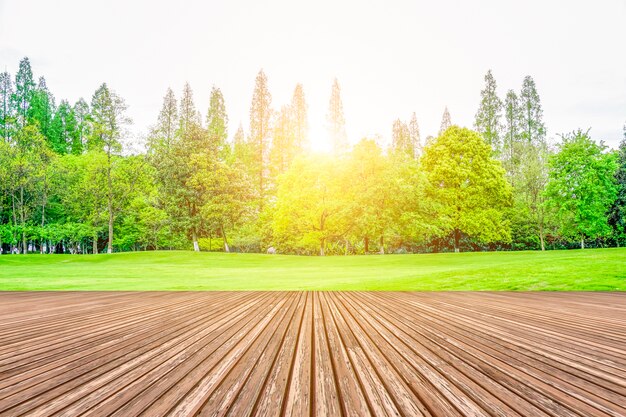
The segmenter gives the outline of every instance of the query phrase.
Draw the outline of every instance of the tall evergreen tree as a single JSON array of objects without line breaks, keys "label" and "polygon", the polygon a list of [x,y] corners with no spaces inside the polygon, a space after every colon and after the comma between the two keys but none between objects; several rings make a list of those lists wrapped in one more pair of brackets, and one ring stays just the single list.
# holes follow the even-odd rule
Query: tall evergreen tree
[{"label": "tall evergreen tree", "polygon": [[476,130],[481,134],[487,143],[491,145],[495,155],[501,154],[501,142],[500,137],[502,109],[503,104],[496,91],[497,85],[490,69],[485,76],[485,87],[481,92],[481,101],[475,117],[475,121],[474,125]]},{"label": "tall evergreen tree", "polygon": [[443,114],[439,132],[439,136],[440,136],[452,125],[451,118],[448,108],[446,106]]},{"label": "tall evergreen tree", "polygon": [[193,99],[193,91],[189,83],[185,83],[180,104],[179,119],[179,134],[182,139],[185,140],[189,139],[195,128],[200,125],[200,118]]},{"label": "tall evergreen tree", "polygon": [[535,82],[529,75],[524,78],[519,100],[520,106],[520,121],[521,135],[527,144],[537,145],[545,141],[546,130],[543,121],[543,112],[539,96],[537,92]]},{"label": "tall evergreen tree", "polygon": [[16,73],[15,84],[15,90],[13,96],[13,104],[15,109],[18,125],[22,127],[27,123],[28,113],[33,93],[35,89],[35,84],[29,59],[26,57],[20,61],[18,72]]},{"label": "tall evergreen tree", "polygon": [[337,79],[335,77],[332,87],[327,117],[328,129],[332,148],[336,155],[344,154],[349,150],[349,145],[345,128],[345,120],[343,106],[341,96],[341,90]]},{"label": "tall evergreen tree", "polygon": [[270,163],[272,174],[275,177],[286,172],[297,153],[295,121],[293,109],[290,105],[284,105],[281,109],[276,118],[274,125],[273,139],[272,148],[270,154]]},{"label": "tall evergreen tree", "polygon": [[417,120],[415,112],[413,112],[408,126],[409,130],[410,141],[411,141],[414,151],[413,158],[418,158],[421,156],[423,147],[421,141],[419,126]]},{"label": "tall evergreen tree", "polygon": [[393,122],[392,131],[392,141],[391,145],[394,152],[399,154],[401,153],[409,156],[414,158],[415,152],[414,145],[411,139],[411,133],[408,125],[399,119],[397,119]]},{"label": "tall evergreen tree", "polygon": [[291,104],[293,115],[293,124],[295,139],[295,147],[300,151],[307,149],[309,145],[308,140],[308,110],[302,84],[297,84],[294,91]]},{"label": "tall evergreen tree", "polygon": [[171,88],[168,88],[165,95],[161,111],[158,117],[158,122],[156,128],[156,136],[163,142],[165,146],[169,148],[175,139],[175,137],[179,122],[178,117],[177,101],[174,93]]},{"label": "tall evergreen tree", "polygon": [[521,137],[521,111],[519,99],[517,95],[513,90],[508,90],[504,103],[504,125],[503,148],[502,158],[505,162],[505,167],[508,173],[510,174],[514,165],[516,165],[519,158],[517,154],[519,150],[519,144]]},{"label": "tall evergreen tree", "polygon": [[29,122],[37,123],[40,131],[47,140],[51,140],[51,134],[50,130],[55,110],[54,96],[49,91],[44,77],[40,77],[37,87],[33,90],[30,105],[28,111],[28,116]]},{"label": "tall evergreen tree", "polygon": [[75,152],[72,148],[77,145],[77,140],[76,123],[73,110],[72,108],[66,100],[62,100],[57,109],[51,124],[49,139],[51,147],[55,152],[62,154],[69,153],[78,154],[81,152]]},{"label": "tall evergreen tree", "polygon": [[253,158],[251,169],[251,175],[257,178],[259,200],[259,204],[262,209],[266,193],[269,171],[268,163],[270,149],[271,129],[271,120],[272,114],[271,103],[272,99],[268,87],[267,77],[261,69],[256,77],[251,106],[250,111],[250,135],[249,137]]},{"label": "tall evergreen tree", "polygon": [[216,156],[225,157],[224,152],[228,151],[227,143],[228,133],[228,117],[223,96],[219,88],[213,87],[211,92],[209,109],[208,109],[206,121],[211,150]]},{"label": "tall evergreen tree", "polygon": [[87,145],[87,141],[89,134],[89,127],[90,109],[88,103],[81,97],[75,104],[73,108],[73,113],[76,124],[76,129],[75,133],[76,135],[72,144],[72,154],[77,155],[81,154],[85,149]]},{"label": "tall evergreen tree", "polygon": [[13,93],[13,86],[10,74],[7,72],[2,72],[0,75],[0,134],[4,141],[9,142],[12,122],[13,114],[13,109],[11,104]]}]

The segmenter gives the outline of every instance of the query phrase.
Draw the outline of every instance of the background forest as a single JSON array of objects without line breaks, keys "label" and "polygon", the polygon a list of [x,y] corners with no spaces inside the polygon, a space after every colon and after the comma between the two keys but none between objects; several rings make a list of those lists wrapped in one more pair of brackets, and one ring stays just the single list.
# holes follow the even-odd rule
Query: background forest
[{"label": "background forest", "polygon": [[166,91],[162,108],[141,149],[129,139],[125,101],[103,83],[88,101],[81,99],[73,104],[55,98],[41,76],[36,83],[28,58],[23,59],[15,76],[0,72],[0,253],[90,253],[139,250],[180,249],[307,254],[343,254],[542,249],[595,246],[620,246],[626,242],[626,131],[618,150],[610,150],[580,129],[559,136],[558,143],[548,144],[539,94],[531,77],[523,79],[520,91],[499,96],[492,73],[487,72],[472,130],[454,125],[446,107],[437,137],[421,137],[416,114],[391,124],[391,144],[385,147],[379,137],[363,138],[354,145],[347,137],[339,83],[335,80],[330,92],[327,125],[333,148],[331,153],[310,152],[306,101],[303,85],[295,85],[291,103],[274,106],[263,70],[257,75],[247,131],[240,124],[229,141],[229,122],[224,98],[219,88],[213,87],[204,118],[194,103],[192,88],[187,84],[178,98],[172,90]]}]

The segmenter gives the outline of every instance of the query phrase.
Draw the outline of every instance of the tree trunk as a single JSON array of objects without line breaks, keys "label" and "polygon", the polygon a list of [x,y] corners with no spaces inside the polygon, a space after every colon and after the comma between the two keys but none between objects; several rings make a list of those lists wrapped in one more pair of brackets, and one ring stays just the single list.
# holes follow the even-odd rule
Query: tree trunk
[{"label": "tree trunk", "polygon": [[93,254],[98,254],[98,237],[96,233],[93,238]]},{"label": "tree trunk", "polygon": [[583,235],[581,238],[581,249],[585,249],[585,240]]},{"label": "tree trunk", "polygon": [[460,237],[460,231],[457,227],[454,232],[454,251],[455,253],[459,253],[460,251],[459,245]]},{"label": "tree trunk", "polygon": [[230,250],[227,240],[227,237],[224,230],[223,225],[221,227],[221,232],[223,240],[224,246],[224,251],[229,254]]},{"label": "tree trunk", "polygon": [[544,233],[542,225],[540,228],[540,234],[539,234],[541,246],[541,250],[544,251],[545,251],[545,248]]},{"label": "tree trunk", "polygon": [[366,255],[369,251],[369,238],[366,236],[364,239],[364,249]]},{"label": "tree trunk", "polygon": [[381,254],[385,254],[384,243],[384,237],[382,234],[380,237],[380,244],[379,253]]},{"label": "tree trunk", "polygon": [[197,235],[195,228],[194,228],[192,232],[192,236],[193,246],[195,252],[199,252],[200,250]]},{"label": "tree trunk", "polygon": [[111,166],[111,152],[110,147],[107,152],[107,174],[108,196],[108,212],[109,216],[108,225],[108,229],[109,233],[108,236],[107,253],[110,254],[112,253],[113,227],[112,196],[112,189]]},{"label": "tree trunk", "polygon": [[325,239],[321,239],[320,242],[320,256],[325,256],[325,247],[324,249],[325,243]]}]

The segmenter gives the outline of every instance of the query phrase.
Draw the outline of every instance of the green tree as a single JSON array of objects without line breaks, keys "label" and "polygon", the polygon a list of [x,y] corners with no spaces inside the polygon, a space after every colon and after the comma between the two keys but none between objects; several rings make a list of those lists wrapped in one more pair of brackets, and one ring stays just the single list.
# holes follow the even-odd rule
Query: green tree
[{"label": "green tree", "polygon": [[293,125],[295,141],[294,147],[300,152],[307,150],[309,145],[308,138],[308,109],[302,84],[297,84],[294,90],[291,104],[291,108],[293,113]]},{"label": "green tree", "polygon": [[268,163],[270,150],[271,122],[272,113],[271,104],[272,99],[268,87],[267,78],[263,70],[260,70],[256,77],[251,106],[250,111],[250,131],[249,140],[253,158],[250,168],[251,176],[256,177],[258,186],[257,191],[259,198],[259,207],[262,209],[265,200],[269,171]]},{"label": "green tree", "polygon": [[497,85],[490,69],[485,76],[485,86],[481,93],[481,101],[475,117],[475,121],[474,125],[476,130],[481,134],[487,143],[491,145],[495,155],[500,155],[501,151],[501,142],[500,137],[501,123],[500,121],[502,114],[503,103],[496,93]]},{"label": "green tree", "polygon": [[519,97],[520,113],[520,120],[521,136],[527,144],[537,145],[545,141],[546,130],[543,121],[543,112],[539,97],[534,80],[529,75],[524,78],[521,92]]},{"label": "green tree", "polygon": [[15,84],[15,89],[12,98],[12,100],[17,120],[19,126],[22,127],[27,123],[28,117],[28,113],[33,94],[35,90],[35,84],[29,59],[26,57],[20,61],[18,72],[16,73]]},{"label": "green tree", "polygon": [[122,150],[122,138],[125,133],[124,127],[132,122],[125,115],[127,107],[123,99],[116,94],[103,83],[94,94],[92,99],[90,120],[91,124],[90,130],[91,136],[89,142],[89,148],[103,151],[106,156],[107,198],[108,228],[108,236],[107,253],[113,253],[113,230],[116,211],[114,207],[115,203],[113,177],[115,163]]},{"label": "green tree", "polygon": [[273,135],[273,141],[270,153],[270,170],[274,178],[286,172],[294,158],[298,153],[296,141],[296,134],[294,112],[291,106],[285,104],[278,113],[274,124]]},{"label": "green tree", "polygon": [[345,121],[343,105],[341,97],[341,90],[337,79],[335,78],[333,82],[327,115],[328,131],[331,145],[335,155],[341,155],[346,153],[349,148],[345,126]]},{"label": "green tree", "polygon": [[606,213],[616,200],[618,188],[615,178],[617,167],[616,155],[612,153],[605,153],[606,147],[602,144],[597,144],[589,137],[588,133],[578,130],[570,134],[565,135],[557,153],[550,158],[549,182],[546,191],[548,206],[556,211],[562,233],[566,237],[579,237],[581,249],[585,247],[585,238],[595,239],[608,236],[611,231],[607,221]]},{"label": "green tree", "polygon": [[89,130],[90,108],[86,101],[81,97],[75,104],[73,108],[73,114],[76,124],[75,135],[73,139],[71,148],[72,150],[72,154],[77,155],[81,154],[87,146],[87,139],[89,136]]},{"label": "green tree", "polygon": [[33,90],[28,111],[28,118],[30,123],[37,123],[40,131],[49,142],[51,139],[51,127],[55,109],[54,97],[47,88],[46,82],[44,77],[40,77],[38,86]]},{"label": "green tree", "polygon": [[437,213],[441,232],[445,234],[452,232],[454,241],[455,252],[459,252],[461,233],[482,242],[506,241],[510,239],[509,225],[504,216],[506,208],[511,204],[511,189],[505,178],[505,174],[500,162],[491,157],[491,148],[479,134],[466,128],[451,126],[431,144],[426,147],[422,162],[423,168],[431,187],[431,197],[438,206]]},{"label": "green tree", "polygon": [[621,141],[617,153],[617,169],[615,174],[615,178],[617,183],[617,197],[610,211],[608,220],[613,230],[614,237],[617,245],[619,246],[626,238],[626,123],[623,129],[624,133],[624,137]]},{"label": "green tree", "polygon": [[316,156],[296,158],[290,169],[281,177],[278,186],[276,205],[273,215],[273,232],[279,248],[294,251],[298,253],[315,253],[316,249],[321,256],[325,255],[328,242],[345,235],[347,230],[346,219],[346,205],[344,188],[345,168],[329,156]]},{"label": "green tree", "polygon": [[399,119],[397,119],[393,122],[392,131],[392,144],[391,142],[392,150],[396,153],[403,153],[412,157],[415,155],[415,151],[413,139],[411,136],[411,132],[408,125]]},{"label": "green tree", "polygon": [[440,136],[452,125],[451,118],[448,108],[446,106],[443,114],[439,132],[438,135]]},{"label": "green tree", "polygon": [[414,111],[408,124],[409,130],[410,141],[414,150],[414,155],[412,156],[416,159],[420,157],[423,151],[421,140],[419,127],[416,115]]},{"label": "green tree", "polygon": [[511,177],[516,173],[519,162],[519,154],[521,150],[521,126],[522,120],[520,102],[518,96],[512,89],[507,92],[504,104],[504,121],[503,152],[501,156],[507,173]]},{"label": "green tree", "polygon": [[229,147],[227,146],[228,132],[228,117],[223,96],[219,88],[213,87],[211,92],[209,110],[208,108],[206,123],[211,148],[211,152],[222,157],[226,157],[225,152],[229,152]]},{"label": "green tree", "polygon": [[69,153],[68,151],[74,154],[80,154],[82,150],[78,151],[74,150],[73,148],[78,145],[76,126],[76,121],[74,115],[74,111],[67,101],[63,100],[58,107],[51,122],[49,137],[51,148],[56,152],[62,154]]},{"label": "green tree", "polygon": [[0,133],[5,142],[9,142],[11,134],[13,114],[12,100],[13,94],[13,86],[9,72],[2,72],[0,75]]}]

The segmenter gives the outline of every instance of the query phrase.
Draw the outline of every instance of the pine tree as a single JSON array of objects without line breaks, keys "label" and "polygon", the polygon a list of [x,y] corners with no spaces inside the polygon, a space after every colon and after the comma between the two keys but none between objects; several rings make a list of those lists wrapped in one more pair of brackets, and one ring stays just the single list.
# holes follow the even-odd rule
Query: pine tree
[{"label": "pine tree", "polygon": [[75,104],[73,108],[73,114],[76,125],[75,136],[72,145],[72,154],[77,155],[81,154],[85,149],[87,145],[87,139],[89,135],[89,128],[90,108],[86,101],[81,97]]},{"label": "pine tree", "polygon": [[485,83],[485,87],[481,92],[481,101],[475,117],[475,128],[483,137],[487,143],[491,145],[495,155],[499,155],[501,151],[500,135],[502,110],[503,104],[496,91],[497,85],[490,69],[484,77]]},{"label": "pine tree", "polygon": [[20,61],[19,68],[15,80],[15,90],[13,96],[13,104],[15,109],[18,126],[23,127],[27,122],[28,112],[33,93],[35,89],[35,84],[29,59],[26,57]]},{"label": "pine tree", "polygon": [[193,91],[189,83],[185,83],[180,104],[179,119],[179,134],[182,140],[186,140],[189,139],[192,132],[195,127],[200,125],[200,119],[199,114],[195,106],[193,98]]},{"label": "pine tree", "polygon": [[268,187],[267,183],[271,128],[270,124],[272,115],[271,104],[271,95],[268,88],[267,82],[267,78],[263,70],[260,70],[256,78],[252,101],[250,111],[250,135],[249,137],[253,158],[251,169],[251,175],[257,178],[259,201],[259,207],[263,207],[266,191]]},{"label": "pine tree", "polygon": [[40,131],[47,140],[51,141],[51,134],[50,129],[55,110],[54,96],[50,92],[47,87],[46,82],[44,77],[40,77],[39,80],[38,86],[33,90],[30,105],[28,111],[28,121],[32,123],[37,123]]},{"label": "pine tree", "polygon": [[13,87],[11,77],[8,72],[0,73],[0,134],[4,141],[9,142],[13,115],[13,110],[11,104],[13,93]]},{"label": "pine tree", "polygon": [[617,196],[613,205],[609,212],[608,222],[613,231],[613,237],[617,245],[620,246],[626,238],[626,123],[623,128],[624,135],[619,145],[617,152],[617,169],[615,173],[615,178],[617,186]]},{"label": "pine tree", "polygon": [[291,104],[293,115],[295,142],[295,147],[300,151],[307,150],[309,145],[308,140],[308,119],[307,115],[308,111],[302,84],[297,84],[294,91]]},{"label": "pine tree", "polygon": [[520,128],[521,119],[519,99],[513,90],[509,90],[507,93],[504,104],[504,125],[503,148],[503,159],[508,162],[504,165],[510,174],[511,167],[518,158],[517,158],[516,154],[521,135]]},{"label": "pine tree", "polygon": [[345,127],[345,120],[340,87],[337,79],[335,77],[332,88],[327,117],[328,129],[331,143],[333,150],[336,155],[340,155],[344,154],[348,151],[349,145],[347,138]]},{"label": "pine tree", "polygon": [[423,148],[421,142],[419,126],[417,120],[415,112],[413,112],[408,126],[410,139],[414,152],[413,157],[417,159],[421,156]]},{"label": "pine tree", "polygon": [[450,114],[448,110],[447,106],[446,106],[443,114],[439,132],[439,136],[441,136],[452,124]]},{"label": "pine tree", "polygon": [[211,150],[217,158],[218,156],[225,157],[224,152],[228,150],[227,144],[228,132],[228,117],[223,96],[219,88],[213,87],[211,92],[210,101],[210,105],[207,113],[207,117],[206,121]]},{"label": "pine tree", "polygon": [[156,134],[166,147],[170,147],[174,140],[179,122],[178,117],[177,101],[171,88],[168,88],[165,95],[162,108],[158,118],[158,123],[156,129]]},{"label": "pine tree", "polygon": [[75,154],[78,154],[72,150],[75,141],[76,129],[76,123],[74,117],[73,110],[66,100],[62,100],[57,109],[51,123],[49,138],[48,137],[52,150],[57,153],[64,154],[71,152]]},{"label": "pine tree", "polygon": [[415,155],[415,150],[411,139],[411,135],[410,130],[406,123],[402,122],[400,119],[396,119],[393,124],[392,129],[392,150],[396,153],[402,153],[412,157]]},{"label": "pine tree", "polygon": [[527,144],[538,145],[545,141],[546,130],[542,120],[543,116],[543,112],[539,96],[536,90],[535,82],[530,76],[526,76],[524,79],[520,96],[520,121],[521,135]]},{"label": "pine tree", "polygon": [[296,154],[296,133],[294,116],[292,107],[288,105],[284,105],[281,109],[277,116],[274,127],[272,148],[270,154],[270,164],[273,176],[275,177],[286,172]]},{"label": "pine tree", "polygon": [[242,124],[240,123],[236,132],[233,137],[233,143],[232,152],[234,160],[243,165],[244,166],[249,166],[250,160],[249,144],[246,140],[244,130]]}]

